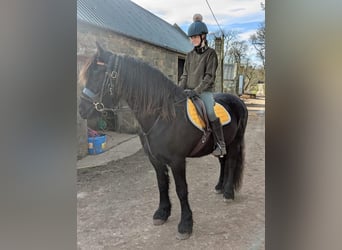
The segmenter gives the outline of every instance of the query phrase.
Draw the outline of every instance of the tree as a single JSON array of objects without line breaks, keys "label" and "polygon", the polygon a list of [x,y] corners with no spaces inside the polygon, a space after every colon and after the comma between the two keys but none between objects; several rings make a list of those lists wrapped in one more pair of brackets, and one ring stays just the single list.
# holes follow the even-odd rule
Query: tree
[{"label": "tree", "polygon": [[[230,30],[224,30],[224,35],[223,33],[224,39],[224,63],[234,63],[234,60],[229,53],[229,51],[231,47],[233,42],[238,40],[237,39],[238,34],[236,31]],[[216,37],[220,37],[222,36],[221,31],[215,31],[217,32],[209,33],[207,37],[208,43],[209,46],[213,48],[215,47],[215,39]]]},{"label": "tree", "polygon": [[228,52],[229,57],[233,59],[233,63],[236,63],[237,67],[237,71],[235,75],[234,81],[235,85],[235,90],[237,94],[239,91],[239,76],[244,73],[243,72],[242,59],[246,58],[248,49],[248,45],[247,45],[246,41],[242,40],[243,41],[233,41],[231,44],[231,46]]},{"label": "tree", "polygon": [[250,92],[248,93],[255,92],[258,90],[258,86],[257,85],[261,82],[263,82],[265,78],[264,74],[264,70],[262,67],[258,67],[255,65],[249,65],[248,62],[246,66],[245,66],[243,74],[245,77],[244,92]]},{"label": "tree", "polygon": [[260,24],[258,29],[256,33],[250,36],[250,40],[252,44],[257,52],[257,57],[261,60],[264,67],[265,67],[265,22],[264,22]]},{"label": "tree", "polygon": [[232,58],[234,63],[240,64],[242,63],[242,59],[246,58],[248,49],[248,46],[245,40],[240,41],[236,40],[238,41],[233,41],[229,50],[228,51],[228,56]]},{"label": "tree", "polygon": [[[263,23],[260,23],[259,27],[256,33],[250,36],[250,41],[254,47],[257,52],[257,56],[260,60],[261,59],[264,69],[265,67],[265,32],[266,34],[265,25],[265,21],[261,22]],[[260,4],[262,10],[265,11],[265,5],[262,1]]]},{"label": "tree", "polygon": [[[234,84],[235,92],[238,93],[239,85],[239,76],[244,74],[244,87],[243,91],[248,91],[252,90],[257,89],[257,83],[259,80],[263,81],[263,76],[262,72],[264,69],[259,68],[255,65],[251,63],[251,55],[248,54],[251,43],[250,45],[251,40],[248,41],[244,40],[239,40],[238,36],[239,32],[231,30],[233,31],[224,31],[224,63],[232,64],[236,64],[236,70],[234,80],[233,78]],[[215,47],[215,38],[220,36],[223,34],[219,31],[208,34],[207,39],[210,47]],[[262,56],[262,60],[264,65],[264,50],[257,53],[259,58]],[[260,38],[263,33],[260,33]]]},{"label": "tree", "polygon": [[256,70],[256,66],[254,65],[249,65],[247,64],[244,71],[245,81],[244,88],[244,92],[248,90],[252,84],[255,77],[257,73]]}]

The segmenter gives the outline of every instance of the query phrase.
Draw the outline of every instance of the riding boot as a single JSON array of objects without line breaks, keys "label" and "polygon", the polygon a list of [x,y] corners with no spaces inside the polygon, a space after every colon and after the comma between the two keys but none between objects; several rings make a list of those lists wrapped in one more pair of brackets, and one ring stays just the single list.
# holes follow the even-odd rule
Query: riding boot
[{"label": "riding boot", "polygon": [[223,157],[223,155],[227,154],[226,149],[222,127],[220,123],[220,121],[217,117],[217,119],[213,121],[211,121],[212,130],[213,130],[215,144],[215,148],[213,152],[212,153],[214,156]]}]

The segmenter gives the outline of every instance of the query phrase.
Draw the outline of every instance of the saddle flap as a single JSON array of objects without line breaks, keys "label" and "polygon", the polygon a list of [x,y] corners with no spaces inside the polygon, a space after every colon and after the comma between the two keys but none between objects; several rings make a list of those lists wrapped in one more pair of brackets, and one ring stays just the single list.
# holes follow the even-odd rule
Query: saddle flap
[{"label": "saddle flap", "polygon": [[[206,128],[206,124],[203,118],[199,115],[193,102],[189,97],[187,100],[187,115],[192,124],[197,128],[203,132]],[[220,120],[222,126],[229,124],[231,120],[231,117],[229,113],[224,107],[224,106],[219,103],[215,102],[214,109],[214,111],[216,115]]]}]

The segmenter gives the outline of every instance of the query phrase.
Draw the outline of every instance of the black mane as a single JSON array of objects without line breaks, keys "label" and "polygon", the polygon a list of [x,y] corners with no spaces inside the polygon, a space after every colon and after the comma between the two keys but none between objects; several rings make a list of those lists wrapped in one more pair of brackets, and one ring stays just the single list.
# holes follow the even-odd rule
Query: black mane
[{"label": "black mane", "polygon": [[127,100],[134,112],[141,115],[146,115],[160,113],[161,117],[167,119],[171,119],[175,117],[175,111],[174,106],[176,101],[186,98],[182,89],[160,71],[143,61],[127,56],[119,56],[119,68],[117,92],[119,96],[123,96]]}]

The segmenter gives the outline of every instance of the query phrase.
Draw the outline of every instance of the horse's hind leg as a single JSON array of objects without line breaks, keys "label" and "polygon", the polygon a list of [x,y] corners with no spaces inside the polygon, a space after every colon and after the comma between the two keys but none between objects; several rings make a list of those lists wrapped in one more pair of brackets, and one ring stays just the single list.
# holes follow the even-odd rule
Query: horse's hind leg
[{"label": "horse's hind leg", "polygon": [[185,160],[186,159],[182,159],[177,162],[174,162],[170,164],[174,178],[177,195],[180,201],[181,209],[181,219],[178,225],[178,232],[177,239],[185,239],[189,238],[192,232],[193,224],[192,212],[188,200],[188,190],[186,181]]},{"label": "horse's hind leg", "polygon": [[215,192],[219,194],[223,193],[223,195],[226,200],[230,199],[234,199],[234,172],[236,164],[235,157],[235,153],[231,146],[228,151],[228,155],[219,158],[220,164],[220,174],[218,182],[216,186],[215,187]]},{"label": "horse's hind leg", "polygon": [[215,187],[215,192],[219,194],[223,192],[224,173],[226,157],[226,155],[223,157],[219,157],[220,167],[220,173],[218,182],[216,186]]},{"label": "horse's hind leg", "polygon": [[171,203],[169,197],[169,177],[168,170],[167,166],[159,163],[152,163],[155,169],[157,177],[158,186],[160,198],[159,199],[159,206],[157,210],[155,212],[153,216],[153,224],[156,225],[161,225],[166,222],[171,213]]},{"label": "horse's hind leg", "polygon": [[234,172],[236,164],[236,162],[234,158],[232,157],[227,157],[227,159],[225,163],[224,185],[223,190],[223,195],[226,201],[227,200],[231,199],[234,200],[235,196],[234,187],[234,182],[233,184],[234,178]]}]

